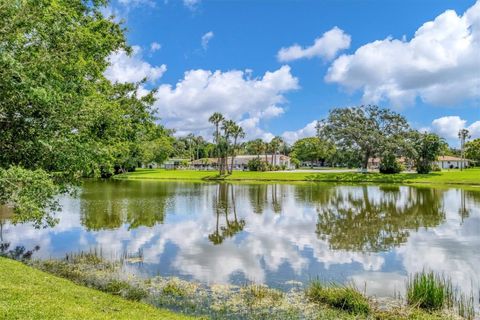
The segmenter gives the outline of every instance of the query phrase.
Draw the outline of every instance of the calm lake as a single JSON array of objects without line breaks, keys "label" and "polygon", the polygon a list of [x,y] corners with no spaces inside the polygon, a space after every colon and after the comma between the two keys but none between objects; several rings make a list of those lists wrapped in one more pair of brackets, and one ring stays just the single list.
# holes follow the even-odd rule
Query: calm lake
[{"label": "calm lake", "polygon": [[22,245],[29,249],[37,245],[41,248],[34,254],[35,258],[64,257],[66,253],[100,249],[105,257],[118,257],[125,253],[137,253],[144,258],[142,263],[126,263],[127,270],[142,276],[174,276],[206,283],[243,283],[252,281],[280,288],[286,287],[294,281],[306,282],[313,278],[337,282],[354,282],[368,293],[383,296],[390,296],[403,291],[407,274],[427,269],[446,274],[464,290],[478,292],[480,280],[480,191],[451,188],[429,188],[381,185],[275,184],[244,184],[138,181],[85,182],[77,198],[65,197],[60,200],[64,210],[56,215],[60,222],[53,228],[35,229],[30,225],[13,225],[4,217],[1,221],[1,238],[13,247]]}]

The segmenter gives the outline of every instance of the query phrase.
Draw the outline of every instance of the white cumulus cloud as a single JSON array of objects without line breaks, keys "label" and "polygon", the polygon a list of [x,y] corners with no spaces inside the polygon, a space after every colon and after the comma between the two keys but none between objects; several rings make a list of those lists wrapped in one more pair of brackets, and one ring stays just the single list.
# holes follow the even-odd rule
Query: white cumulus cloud
[{"label": "white cumulus cloud", "polygon": [[363,91],[363,98],[365,103],[376,103],[383,100],[388,100],[395,106],[410,105],[414,103],[416,98],[420,97],[424,102],[439,105],[451,105],[469,99],[480,99],[480,2],[477,2],[462,15],[458,15],[454,10],[448,10],[438,16],[432,21],[425,22],[416,32],[410,41],[388,38],[371,42],[357,49],[354,54],[340,56],[332,64],[325,78],[327,82],[336,83],[351,91],[359,90]]},{"label": "white cumulus cloud", "polygon": [[320,37],[316,38],[313,45],[304,48],[297,44],[286,48],[281,48],[276,56],[280,62],[286,62],[304,58],[309,58],[319,57],[327,60],[331,60],[337,55],[339,51],[349,48],[351,40],[351,37],[342,30],[337,27],[335,27],[326,32]]},{"label": "white cumulus cloud", "polygon": [[447,139],[458,139],[458,132],[462,129],[467,129],[472,137],[473,138],[480,138],[480,121],[476,121],[467,126],[467,121],[458,116],[445,116],[432,121],[432,131]]},{"label": "white cumulus cloud", "polygon": [[252,78],[249,71],[241,71],[237,70],[227,71],[191,70],[186,72],[183,78],[174,86],[166,84],[160,86],[156,94],[157,100],[155,104],[158,114],[167,126],[176,129],[179,136],[191,132],[203,134],[206,138],[210,138],[212,126],[208,121],[209,116],[215,112],[221,112],[226,117],[240,122],[246,131],[249,139],[260,137],[269,138],[270,136],[260,128],[261,120],[277,116],[284,111],[283,107],[286,102],[285,93],[298,88],[298,79],[291,74],[289,66],[283,66],[277,70],[266,72],[261,78]]},{"label": "white cumulus cloud", "polygon": [[211,31],[210,31],[206,33],[201,37],[201,44],[203,49],[206,50],[208,49],[208,45],[210,41],[214,36],[214,33]]},{"label": "white cumulus cloud", "polygon": [[128,55],[125,51],[121,50],[111,54],[108,59],[110,64],[104,73],[106,78],[113,82],[118,82],[122,83],[129,82],[138,82],[145,78],[149,81],[154,82],[163,76],[167,69],[166,65],[154,66],[143,60],[141,47],[136,46],[132,46],[133,51],[131,55]]},{"label": "white cumulus cloud", "polygon": [[317,122],[316,120],[309,123],[304,127],[296,131],[285,131],[282,135],[283,138],[287,143],[292,144],[296,141],[303,138],[316,136],[316,128]]}]

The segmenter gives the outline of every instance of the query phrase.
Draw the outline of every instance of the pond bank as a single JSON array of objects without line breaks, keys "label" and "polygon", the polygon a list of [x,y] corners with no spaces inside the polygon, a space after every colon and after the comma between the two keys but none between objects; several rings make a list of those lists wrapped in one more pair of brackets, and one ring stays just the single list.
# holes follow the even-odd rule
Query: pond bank
[{"label": "pond bank", "polygon": [[232,175],[224,176],[219,176],[217,172],[211,171],[177,170],[151,169],[138,169],[137,171],[119,175],[114,177],[115,179],[138,180],[180,180],[215,181],[251,181],[294,182],[300,181],[319,182],[371,183],[392,183],[415,184],[430,184],[453,185],[480,186],[480,169],[469,169],[462,171],[456,170],[437,172],[426,174],[408,173],[390,174],[370,173],[366,174],[348,171],[344,172],[329,172],[328,170],[316,172],[263,172],[235,171]]},{"label": "pond bank", "polygon": [[[89,253],[70,256],[64,260],[26,261],[29,265],[55,275],[69,279],[79,284],[122,296],[131,300],[141,300],[155,306],[209,319],[362,319],[463,319],[450,309],[432,312],[427,312],[417,308],[404,306],[399,300],[384,302],[365,297],[362,293],[352,287],[332,287],[314,288],[313,283],[307,287],[292,282],[292,290],[282,291],[265,286],[253,284],[240,286],[226,285],[205,286],[195,282],[184,281],[177,278],[156,277],[148,279],[142,279],[122,273],[119,262],[110,262]],[[75,311],[89,318],[111,319],[109,312],[117,319],[157,318],[166,319],[187,319],[180,316],[160,310],[155,314],[153,309],[143,305],[77,286],[67,281],[47,274],[13,261],[0,259],[0,266],[4,272],[0,276],[2,292],[9,292],[13,297],[7,296],[8,312],[32,312],[42,319],[54,311],[69,315],[69,310],[79,303],[88,312],[77,310],[72,311],[72,318],[77,319]],[[49,310],[43,310],[46,305],[36,306],[44,301],[48,302]],[[48,298],[43,297],[44,293]]]},{"label": "pond bank", "polygon": [[92,289],[77,285],[69,281],[33,268],[16,261],[0,257],[0,318],[5,319],[118,319],[144,319],[148,318],[178,320],[194,319],[189,317],[153,307],[146,304],[127,300]]}]

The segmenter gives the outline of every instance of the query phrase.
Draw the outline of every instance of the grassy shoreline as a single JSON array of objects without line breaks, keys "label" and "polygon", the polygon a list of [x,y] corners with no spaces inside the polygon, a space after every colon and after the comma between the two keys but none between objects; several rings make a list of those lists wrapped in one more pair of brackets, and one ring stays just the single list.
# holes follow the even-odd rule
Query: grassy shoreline
[{"label": "grassy shoreline", "polygon": [[207,181],[229,181],[236,182],[240,181],[289,182],[327,182],[350,183],[391,183],[414,184],[430,184],[453,185],[480,186],[480,169],[470,169],[462,171],[456,170],[438,172],[434,172],[427,174],[407,173],[391,174],[370,173],[366,174],[355,172],[330,172],[326,171],[316,172],[259,172],[239,171],[227,176],[219,176],[217,172],[211,171],[177,170],[151,169],[139,169],[134,172],[122,174],[114,177],[115,179],[126,180],[184,180]]},{"label": "grassy shoreline", "polygon": [[75,284],[70,281],[44,272],[10,259],[0,258],[0,318],[5,319],[123,319],[149,319],[184,320],[192,318],[150,306],[143,303],[125,300],[125,299]]},{"label": "grassy shoreline", "polygon": [[[219,319],[323,319],[327,320],[412,319],[434,320],[447,319],[464,319],[452,309],[423,310],[413,306],[403,305],[400,301],[388,303],[388,308],[381,307],[376,300],[369,298],[352,286],[325,286],[316,280],[305,287],[294,288],[288,291],[282,291],[262,285],[248,284],[243,286],[223,285],[216,285],[205,287],[198,283],[172,278],[157,277],[149,279],[142,279],[129,276],[124,278],[118,264],[109,262],[91,254],[82,254],[67,260],[26,261],[27,265],[11,260],[0,258],[0,290],[7,293],[0,296],[0,314],[9,319],[168,319],[176,320],[191,319],[186,316],[155,308],[159,307],[182,311],[197,317]],[[112,292],[112,283],[115,288],[126,287],[134,291],[140,290],[147,293],[141,300],[155,307],[121,298],[100,291]]]}]

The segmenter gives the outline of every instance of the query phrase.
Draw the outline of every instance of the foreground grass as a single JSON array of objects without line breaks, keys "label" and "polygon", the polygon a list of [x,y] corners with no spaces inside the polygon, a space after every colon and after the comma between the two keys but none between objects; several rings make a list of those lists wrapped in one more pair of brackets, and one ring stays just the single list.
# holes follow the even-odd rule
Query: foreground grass
[{"label": "foreground grass", "polygon": [[337,287],[325,287],[320,281],[316,280],[309,285],[306,291],[306,296],[311,302],[322,303],[341,310],[355,314],[359,314],[368,315],[371,311],[371,307],[367,298],[357,290],[352,287],[341,286]]},{"label": "foreground grass", "polygon": [[454,289],[451,279],[439,274],[423,271],[410,276],[407,285],[407,303],[412,306],[426,310],[441,310],[446,308],[450,309],[455,308],[458,314],[467,319],[475,319],[475,306],[473,292],[469,295],[465,294]]},{"label": "foreground grass", "polygon": [[91,289],[77,285],[67,280],[56,277],[9,259],[0,258],[0,319],[7,319],[162,319],[181,320],[190,318],[167,311],[155,308],[142,303],[130,301]]},{"label": "foreground grass", "polygon": [[115,177],[116,179],[149,180],[196,180],[229,181],[283,181],[287,182],[302,181],[327,182],[336,182],[396,183],[442,184],[461,185],[480,185],[480,169],[470,169],[462,171],[456,170],[437,172],[433,172],[429,174],[403,173],[389,175],[377,173],[372,173],[364,174],[356,172],[332,172],[326,171],[318,172],[263,172],[235,171],[232,175],[224,176],[219,176],[217,172],[209,171],[179,170],[149,169],[140,169],[134,172],[123,174]]},{"label": "foreground grass", "polygon": [[[160,308],[165,308],[204,318],[238,320],[316,319],[329,320],[345,320],[416,319],[420,320],[461,319],[473,319],[469,317],[463,318],[452,309],[424,310],[415,305],[411,306],[406,305],[400,300],[390,300],[383,302],[367,297],[353,286],[327,285],[314,281],[305,287],[304,284],[292,282],[291,289],[282,291],[262,285],[255,284],[235,285],[206,285],[173,277],[156,277],[145,279],[130,275],[126,276],[122,267],[122,262],[107,261],[94,253],[73,254],[62,260],[25,260],[28,265],[71,280],[76,283],[136,300],[139,296],[131,293],[140,293],[143,301]],[[179,319],[185,318],[160,310],[156,311],[144,305],[106,295],[96,291],[79,287],[70,282],[49,275],[13,261],[0,260],[1,275],[0,280],[0,292],[9,292],[5,297],[0,295],[0,319],[3,312],[6,318],[51,319]]]}]

